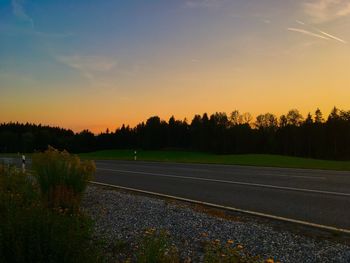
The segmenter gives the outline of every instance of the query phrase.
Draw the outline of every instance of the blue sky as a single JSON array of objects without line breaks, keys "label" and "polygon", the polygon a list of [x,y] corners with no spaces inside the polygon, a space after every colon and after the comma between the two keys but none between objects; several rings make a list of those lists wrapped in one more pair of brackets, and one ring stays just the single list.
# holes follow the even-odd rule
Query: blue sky
[{"label": "blue sky", "polygon": [[65,126],[77,130],[89,128],[95,131],[114,128],[124,123],[134,124],[152,115],[168,118],[173,114],[179,118],[191,117],[195,113],[240,110],[255,114],[270,111],[280,115],[290,108],[299,108],[304,114],[319,107],[328,112],[333,105],[346,108],[350,104],[344,99],[350,97],[347,69],[349,65],[350,17],[350,1],[346,0],[258,0],[126,1],[68,1],[0,0],[0,121],[25,121]]}]

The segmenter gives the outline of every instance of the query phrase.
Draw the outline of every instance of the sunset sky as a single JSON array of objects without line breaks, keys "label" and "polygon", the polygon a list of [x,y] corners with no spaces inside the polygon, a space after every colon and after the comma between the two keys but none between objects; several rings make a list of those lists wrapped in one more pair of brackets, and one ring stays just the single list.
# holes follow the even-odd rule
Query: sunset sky
[{"label": "sunset sky", "polygon": [[254,114],[270,112],[280,115],[293,108],[299,109],[304,115],[318,107],[327,115],[333,106],[350,110],[350,0],[146,0],[142,1],[82,0],[51,1],[47,0],[0,0],[0,122],[18,121],[57,125],[77,131],[87,128],[95,132],[118,127],[123,123],[133,125],[155,114],[167,120],[173,114],[177,119],[190,118],[196,113],[223,111],[229,113],[236,109]]}]

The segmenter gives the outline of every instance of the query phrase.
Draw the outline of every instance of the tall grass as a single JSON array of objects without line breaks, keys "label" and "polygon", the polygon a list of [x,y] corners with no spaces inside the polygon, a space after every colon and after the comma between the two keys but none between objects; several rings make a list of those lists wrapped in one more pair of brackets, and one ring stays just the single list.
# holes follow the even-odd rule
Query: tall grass
[{"label": "tall grass", "polygon": [[154,229],[147,229],[145,233],[141,240],[139,249],[136,253],[136,262],[141,263],[176,263],[180,262],[178,252],[176,247],[171,245],[170,240],[168,234],[164,231],[157,231]]},{"label": "tall grass", "polygon": [[82,195],[87,185],[87,181],[91,179],[95,170],[95,164],[91,161],[81,161],[78,156],[72,155],[65,151],[59,151],[49,146],[49,149],[43,153],[37,153],[32,156],[33,167],[39,184],[43,199],[48,207],[53,208],[58,207],[71,209],[75,210],[79,207]]},{"label": "tall grass", "polygon": [[98,249],[93,245],[92,240],[93,225],[91,220],[80,212],[72,213],[63,209],[49,209],[43,203],[39,186],[25,174],[13,168],[4,167],[0,165],[0,262],[6,263],[15,262],[96,262],[100,261],[100,257]]}]

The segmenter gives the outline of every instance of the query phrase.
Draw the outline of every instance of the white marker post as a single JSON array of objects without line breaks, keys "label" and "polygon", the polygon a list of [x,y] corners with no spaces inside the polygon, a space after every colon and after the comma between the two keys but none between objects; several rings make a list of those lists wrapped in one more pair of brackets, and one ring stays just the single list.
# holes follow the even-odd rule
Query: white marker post
[{"label": "white marker post", "polygon": [[25,164],[26,158],[24,154],[22,156],[22,172],[25,173]]},{"label": "white marker post", "polygon": [[137,159],[137,151],[135,149],[134,154],[134,161],[138,160]]}]

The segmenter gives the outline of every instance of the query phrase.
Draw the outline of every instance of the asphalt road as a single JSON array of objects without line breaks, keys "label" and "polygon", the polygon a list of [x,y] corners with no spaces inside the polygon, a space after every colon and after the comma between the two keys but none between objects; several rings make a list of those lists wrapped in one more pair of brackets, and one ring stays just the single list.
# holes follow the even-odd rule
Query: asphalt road
[{"label": "asphalt road", "polygon": [[[226,206],[297,220],[350,230],[350,172],[300,169],[257,167],[226,165],[201,164],[165,163],[154,162],[105,160],[107,161],[96,161],[97,171],[94,181],[103,183],[149,191]],[[0,162],[21,165],[21,160],[12,158],[0,158]],[[27,168],[30,168],[31,160],[27,159]]]},{"label": "asphalt road", "polygon": [[267,214],[350,230],[350,172],[277,168],[218,165],[193,164],[162,163],[135,161],[96,161],[97,171],[94,181],[165,194],[237,208]]}]

